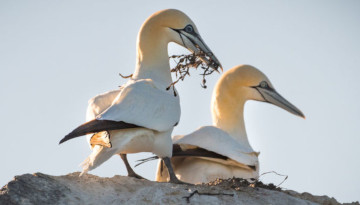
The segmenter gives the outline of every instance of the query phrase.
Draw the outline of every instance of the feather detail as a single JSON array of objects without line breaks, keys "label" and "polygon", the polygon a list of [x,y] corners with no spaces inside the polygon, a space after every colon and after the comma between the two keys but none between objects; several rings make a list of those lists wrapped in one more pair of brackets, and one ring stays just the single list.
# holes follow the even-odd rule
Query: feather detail
[{"label": "feather detail", "polygon": [[102,132],[99,132],[94,134],[90,139],[90,144],[93,149],[95,145],[100,145],[111,149],[112,145],[110,141],[110,137],[109,132],[105,131]]}]

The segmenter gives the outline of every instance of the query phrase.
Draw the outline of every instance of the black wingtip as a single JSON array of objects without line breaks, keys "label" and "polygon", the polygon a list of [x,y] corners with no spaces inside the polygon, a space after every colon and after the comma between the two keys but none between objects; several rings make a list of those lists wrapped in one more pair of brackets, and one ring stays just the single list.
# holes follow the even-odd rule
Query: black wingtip
[{"label": "black wingtip", "polygon": [[101,124],[102,121],[99,121],[95,119],[95,120],[90,121],[83,124],[79,126],[67,135],[62,139],[60,140],[59,144],[63,144],[62,143],[74,138],[88,134],[95,132],[99,129],[98,124]]},{"label": "black wingtip", "polygon": [[70,133],[60,140],[59,144],[63,144],[62,143],[74,138],[88,134],[104,131],[113,130],[124,129],[133,128],[137,128],[141,126],[139,126],[121,121],[117,122],[118,121],[102,120],[97,120],[95,119],[93,120],[85,123],[79,126]]},{"label": "black wingtip", "polygon": [[60,140],[59,145],[66,141],[67,141],[66,136],[64,138]]},{"label": "black wingtip", "polygon": [[74,133],[74,131],[70,133],[60,140],[59,145],[73,138],[77,137],[79,136],[72,136],[72,133]]}]

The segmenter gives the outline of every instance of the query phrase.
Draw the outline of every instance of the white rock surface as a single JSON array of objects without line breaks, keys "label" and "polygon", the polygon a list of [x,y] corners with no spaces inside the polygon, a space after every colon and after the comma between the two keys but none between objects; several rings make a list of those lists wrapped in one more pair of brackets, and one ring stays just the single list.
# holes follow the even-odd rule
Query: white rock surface
[{"label": "white rock surface", "polygon": [[[136,179],[123,176],[115,176],[111,178],[104,178],[88,174],[80,177],[78,171],[64,176],[52,176],[39,173],[17,176],[0,190],[0,204],[10,205],[15,204],[34,204],[38,205],[45,204],[94,204],[94,205],[129,204],[189,204],[185,197],[189,196],[193,191],[198,190],[199,193],[226,194],[233,194],[233,196],[225,195],[201,195],[195,194],[190,199],[190,204],[339,204],[334,198],[330,198],[326,196],[313,196],[307,193],[300,194],[293,191],[277,191],[260,188],[243,187],[237,191],[231,188],[226,188],[217,186],[197,185],[179,185],[167,183],[160,183]],[[359,204],[358,202],[353,204]]]}]

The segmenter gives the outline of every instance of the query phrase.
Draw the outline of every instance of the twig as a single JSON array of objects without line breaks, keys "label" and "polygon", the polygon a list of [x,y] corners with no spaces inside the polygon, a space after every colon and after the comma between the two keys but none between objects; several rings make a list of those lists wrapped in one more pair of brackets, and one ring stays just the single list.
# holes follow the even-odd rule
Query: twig
[{"label": "twig", "polygon": [[[210,54],[207,54],[203,52],[196,53],[198,54],[193,53],[189,55],[173,55],[168,58],[172,58],[177,64],[173,69],[172,67],[171,72],[174,72],[177,79],[167,87],[167,91],[168,90],[172,87],[174,91],[174,88],[175,84],[179,82],[184,80],[186,76],[190,76],[190,68],[193,68],[198,69],[199,66],[203,70],[202,74],[203,78],[201,86],[204,88],[207,88],[206,83],[206,76],[210,75],[215,71],[217,71],[218,65],[212,59]],[[202,59],[206,59],[209,63],[204,63]],[[174,60],[178,59],[178,61]]]},{"label": "twig", "polygon": [[133,74],[127,75],[129,76],[123,76],[120,72],[119,74],[120,76],[125,79],[130,78],[134,75]]},{"label": "twig", "polygon": [[[174,72],[177,79],[170,84],[166,89],[167,91],[171,88],[173,89],[174,95],[174,96],[178,96],[175,90],[175,84],[177,84],[180,80],[182,81],[184,80],[186,76],[190,76],[190,68],[193,68],[198,69],[200,66],[203,71],[200,75],[204,76],[203,77],[201,85],[205,90],[207,88],[206,83],[206,76],[211,75],[215,70],[216,72],[219,66],[214,60],[213,62],[212,57],[211,59],[212,54],[208,54],[201,51],[198,53],[194,53],[187,55],[173,55],[169,57],[173,59],[177,64],[174,68],[171,69],[171,72]],[[134,75],[132,74],[127,76],[123,76],[120,72],[119,74],[120,76],[125,79],[130,78]],[[203,63],[205,62],[201,59],[206,59],[207,63]]]},{"label": "twig", "polygon": [[152,157],[147,158],[139,160],[136,161],[141,163],[136,164],[134,167],[136,167],[140,165],[149,161],[155,160],[160,158],[158,156],[154,156]]},{"label": "twig", "polygon": [[280,174],[274,171],[268,171],[270,172],[265,172],[260,175],[257,180],[258,181],[261,176],[268,174],[273,173],[279,176],[284,176],[285,177],[283,181],[279,184],[276,186],[278,187],[282,184],[288,179],[288,175],[286,175]]},{"label": "twig", "polygon": [[201,195],[207,195],[212,196],[219,195],[232,196],[233,198],[234,194],[222,193],[199,193],[198,190],[196,190],[193,192],[188,196],[182,197],[186,199],[187,203],[190,203],[190,198],[196,194]]}]

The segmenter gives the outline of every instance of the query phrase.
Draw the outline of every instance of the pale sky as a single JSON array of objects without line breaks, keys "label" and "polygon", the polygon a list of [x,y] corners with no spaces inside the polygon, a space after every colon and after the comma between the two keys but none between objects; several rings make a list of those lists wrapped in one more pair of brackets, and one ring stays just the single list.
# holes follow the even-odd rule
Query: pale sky
[{"label": "pale sky", "polygon": [[[270,104],[257,102],[246,103],[245,119],[248,136],[253,149],[260,152],[260,172],[275,171],[289,176],[283,187],[297,191],[334,197],[341,202],[360,200],[360,148],[360,105],[360,1],[266,1],[199,1],[118,1],[114,0],[102,1],[10,1],[0,0],[0,89],[2,161],[0,179],[0,186],[4,185],[16,175],[38,172],[54,175],[63,175],[80,170],[79,164],[91,153],[84,137],[72,140],[60,146],[58,142],[65,135],[84,122],[88,99],[100,93],[114,89],[126,81],[117,74],[131,75],[135,67],[136,34],[141,25],[148,16],[157,11],[168,8],[175,8],[183,11],[195,22],[202,37],[221,62],[225,71],[238,64],[249,64],[258,68],[266,74],[279,93],[304,112],[307,118],[304,120]],[[211,124],[210,100],[213,87],[220,75],[211,76],[208,80],[208,88],[204,90],[200,85],[201,77],[193,73],[192,78],[178,84],[177,88],[181,96],[182,117],[173,134],[187,134],[202,126]],[[116,156],[89,173],[101,176],[125,175],[126,171],[120,157]],[[153,180],[155,173],[156,161],[133,169],[139,174]],[[280,183],[281,177],[269,174],[264,177],[265,182]],[[152,154],[134,154],[129,157],[130,163],[134,165],[135,161]],[[185,51],[178,46],[170,44],[170,54],[181,54]]]}]

